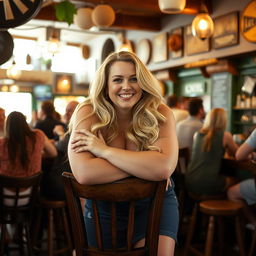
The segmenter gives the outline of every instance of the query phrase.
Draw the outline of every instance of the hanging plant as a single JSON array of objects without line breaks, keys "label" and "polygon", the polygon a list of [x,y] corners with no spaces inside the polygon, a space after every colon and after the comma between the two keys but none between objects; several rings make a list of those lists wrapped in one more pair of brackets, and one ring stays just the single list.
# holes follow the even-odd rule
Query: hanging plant
[{"label": "hanging plant", "polygon": [[57,19],[60,21],[64,21],[68,23],[68,25],[71,25],[73,22],[74,13],[75,14],[77,13],[77,9],[74,4],[67,0],[65,0],[59,3],[54,6],[55,10],[55,14]]}]

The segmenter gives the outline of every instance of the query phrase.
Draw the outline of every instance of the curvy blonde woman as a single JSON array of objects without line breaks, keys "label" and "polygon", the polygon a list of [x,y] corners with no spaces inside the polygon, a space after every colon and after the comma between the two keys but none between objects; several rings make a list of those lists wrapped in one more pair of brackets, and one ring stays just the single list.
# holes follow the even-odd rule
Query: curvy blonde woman
[{"label": "curvy blonde woman", "polygon": [[238,147],[234,141],[231,133],[224,130],[226,129],[227,119],[226,111],[222,108],[213,108],[207,115],[203,127],[194,136],[192,151],[191,161],[185,176],[188,190],[197,194],[201,194],[212,195],[224,193],[231,184],[230,178],[220,175],[221,163],[224,156],[225,152],[231,156],[234,156]]},{"label": "curvy blonde woman", "polygon": [[[72,171],[79,183],[86,184],[93,184],[108,183],[131,176],[136,176],[143,179],[152,180],[167,180],[168,184],[162,212],[158,255],[174,255],[175,242],[178,228],[178,215],[177,202],[172,182],[168,182],[170,177],[176,166],[178,154],[178,146],[175,131],[175,122],[171,111],[163,102],[158,82],[135,54],[127,52],[117,52],[108,56],[98,70],[91,85],[88,99],[77,107],[71,121],[71,136],[68,153]],[[143,245],[145,235],[147,208],[147,202],[138,200],[135,221],[134,246],[139,247]],[[111,247],[110,241],[111,233],[111,224],[108,211],[108,203],[100,202],[101,220],[104,227],[104,239],[103,243],[105,248]],[[90,200],[86,201],[85,221],[90,245],[95,246],[96,242],[94,238],[94,226],[92,220],[92,209]],[[119,246],[122,247],[125,240],[123,236],[128,216],[124,215],[119,227],[121,232],[119,238]]]}]

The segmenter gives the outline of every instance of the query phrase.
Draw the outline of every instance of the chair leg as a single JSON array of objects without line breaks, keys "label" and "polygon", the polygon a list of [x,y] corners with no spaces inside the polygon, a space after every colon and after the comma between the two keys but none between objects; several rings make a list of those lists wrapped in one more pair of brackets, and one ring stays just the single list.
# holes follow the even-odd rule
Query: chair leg
[{"label": "chair leg", "polygon": [[1,242],[0,249],[0,255],[4,255],[5,242],[6,230],[6,226],[5,224],[1,224],[1,231],[0,229],[1,233],[1,240],[0,244]]},{"label": "chair leg", "polygon": [[66,240],[68,243],[68,248],[70,248],[70,252],[72,252],[72,242],[70,234],[70,230],[69,226],[68,219],[66,212],[66,211],[63,207],[62,211],[62,215],[64,224],[64,229]]},{"label": "chair leg", "polygon": [[219,254],[218,254],[219,256],[223,255],[224,245],[224,232],[223,219],[220,215],[218,218],[218,236],[219,250]]},{"label": "chair leg", "polygon": [[256,231],[255,229],[252,237],[252,240],[249,253],[249,256],[253,256],[254,248],[255,250],[256,240]]},{"label": "chair leg", "polygon": [[30,229],[30,225],[29,223],[25,223],[24,227],[25,231],[25,237],[27,241],[26,240],[27,248],[28,256],[33,256],[32,242],[31,240]]},{"label": "chair leg", "polygon": [[53,238],[54,240],[53,227],[54,223],[53,222],[53,211],[54,210],[50,209],[48,211],[48,256],[53,256],[53,242],[54,244]]},{"label": "chair leg", "polygon": [[194,232],[195,228],[196,222],[198,211],[198,204],[196,201],[195,203],[192,214],[190,221],[188,233],[185,245],[184,254],[184,256],[187,256],[189,252],[190,247]]},{"label": "chair leg", "polygon": [[205,251],[205,256],[211,256],[212,254],[212,249],[214,234],[215,225],[215,221],[214,216],[210,216],[209,218],[209,222],[208,226],[206,242]]},{"label": "chair leg", "polygon": [[245,256],[244,244],[242,235],[242,231],[240,230],[242,230],[241,225],[240,216],[236,216],[235,218],[236,224],[236,235],[239,248],[240,256]]}]

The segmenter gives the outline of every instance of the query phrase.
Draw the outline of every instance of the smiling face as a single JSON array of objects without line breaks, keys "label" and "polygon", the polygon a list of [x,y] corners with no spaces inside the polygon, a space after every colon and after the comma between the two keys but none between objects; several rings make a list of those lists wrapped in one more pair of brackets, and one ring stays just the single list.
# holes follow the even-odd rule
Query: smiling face
[{"label": "smiling face", "polygon": [[142,95],[142,90],[139,85],[137,81],[136,73],[134,64],[130,62],[120,61],[115,61],[111,66],[109,71],[108,82],[108,95],[117,110],[121,111],[126,110],[124,111],[131,110],[135,104],[139,101]]}]

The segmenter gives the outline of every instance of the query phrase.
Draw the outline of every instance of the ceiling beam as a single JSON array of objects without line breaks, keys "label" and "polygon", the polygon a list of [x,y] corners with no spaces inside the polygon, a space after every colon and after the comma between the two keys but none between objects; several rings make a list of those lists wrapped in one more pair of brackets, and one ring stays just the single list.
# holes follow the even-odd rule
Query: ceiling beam
[{"label": "ceiling beam", "polygon": [[[125,15],[118,13],[116,13],[116,18],[114,23],[110,28],[124,29],[135,30],[156,31],[160,31],[161,29],[161,21],[160,17],[146,17],[129,15]],[[55,14],[55,10],[53,5],[49,5],[47,6],[42,8],[34,19],[46,20],[51,21],[58,21],[56,18]]]}]

